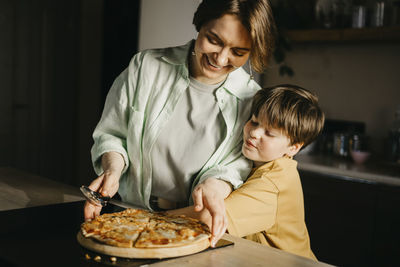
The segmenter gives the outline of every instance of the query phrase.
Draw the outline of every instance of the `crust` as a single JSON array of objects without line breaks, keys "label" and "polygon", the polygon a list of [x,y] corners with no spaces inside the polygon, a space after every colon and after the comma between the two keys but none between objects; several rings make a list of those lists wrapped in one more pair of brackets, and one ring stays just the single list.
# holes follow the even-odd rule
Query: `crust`
[{"label": "crust", "polygon": [[87,249],[95,252],[113,256],[128,258],[157,258],[155,259],[169,258],[183,256],[193,254],[202,251],[206,249],[210,246],[210,242],[208,238],[198,240],[195,242],[184,246],[178,247],[151,248],[124,248],[112,246],[100,243],[93,240],[89,238],[85,238],[79,230],[77,237],[78,243]]}]

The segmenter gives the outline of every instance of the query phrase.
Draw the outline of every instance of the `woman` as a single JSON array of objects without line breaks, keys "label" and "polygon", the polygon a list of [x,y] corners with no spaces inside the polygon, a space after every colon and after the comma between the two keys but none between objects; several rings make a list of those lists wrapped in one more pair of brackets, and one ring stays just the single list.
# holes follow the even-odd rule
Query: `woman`
[{"label": "woman", "polygon": [[[123,201],[132,203],[150,209],[169,209],[187,206],[191,201],[191,191],[196,212],[206,208],[212,216],[212,244],[222,235],[226,228],[226,219],[224,201],[231,191],[241,185],[251,169],[251,163],[241,155],[242,128],[249,116],[250,102],[253,95],[260,88],[242,68],[249,58],[254,69],[260,72],[265,68],[272,49],[274,24],[268,0],[203,0],[195,13],[193,22],[198,32],[197,39],[179,47],[143,51],[134,56],[128,67],[115,81],[107,97],[102,117],[93,134],[92,158],[95,170],[99,177],[88,186],[104,195],[114,196],[118,190]],[[92,218],[100,213],[101,208],[86,202],[84,211],[86,220]]]}]

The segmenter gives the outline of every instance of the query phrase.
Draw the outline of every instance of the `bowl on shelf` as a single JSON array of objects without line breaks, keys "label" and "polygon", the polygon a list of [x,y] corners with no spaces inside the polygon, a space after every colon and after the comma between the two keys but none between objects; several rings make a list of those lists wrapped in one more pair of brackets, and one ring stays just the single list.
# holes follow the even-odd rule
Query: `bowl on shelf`
[{"label": "bowl on shelf", "polygon": [[362,164],[367,161],[371,154],[370,152],[366,151],[350,151],[350,154],[353,160],[356,164]]}]

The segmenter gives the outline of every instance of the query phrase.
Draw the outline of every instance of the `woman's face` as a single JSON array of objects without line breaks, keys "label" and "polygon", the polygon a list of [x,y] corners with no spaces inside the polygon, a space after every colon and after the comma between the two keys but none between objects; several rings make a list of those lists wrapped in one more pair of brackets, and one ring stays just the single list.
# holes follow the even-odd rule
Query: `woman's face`
[{"label": "woman's face", "polygon": [[250,34],[242,24],[236,15],[227,14],[218,19],[210,21],[201,28],[194,46],[195,55],[191,55],[190,66],[191,75],[200,82],[208,84],[215,84],[224,80],[229,73],[245,64],[250,54],[251,44]]}]

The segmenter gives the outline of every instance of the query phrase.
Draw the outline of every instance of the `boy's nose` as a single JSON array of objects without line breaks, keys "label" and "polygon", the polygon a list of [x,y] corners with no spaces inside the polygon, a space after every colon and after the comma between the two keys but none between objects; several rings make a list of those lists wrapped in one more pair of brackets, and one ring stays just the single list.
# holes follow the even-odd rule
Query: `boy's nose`
[{"label": "boy's nose", "polygon": [[259,127],[255,127],[251,129],[250,132],[250,136],[254,138],[259,138],[261,134],[261,130],[263,130]]}]

